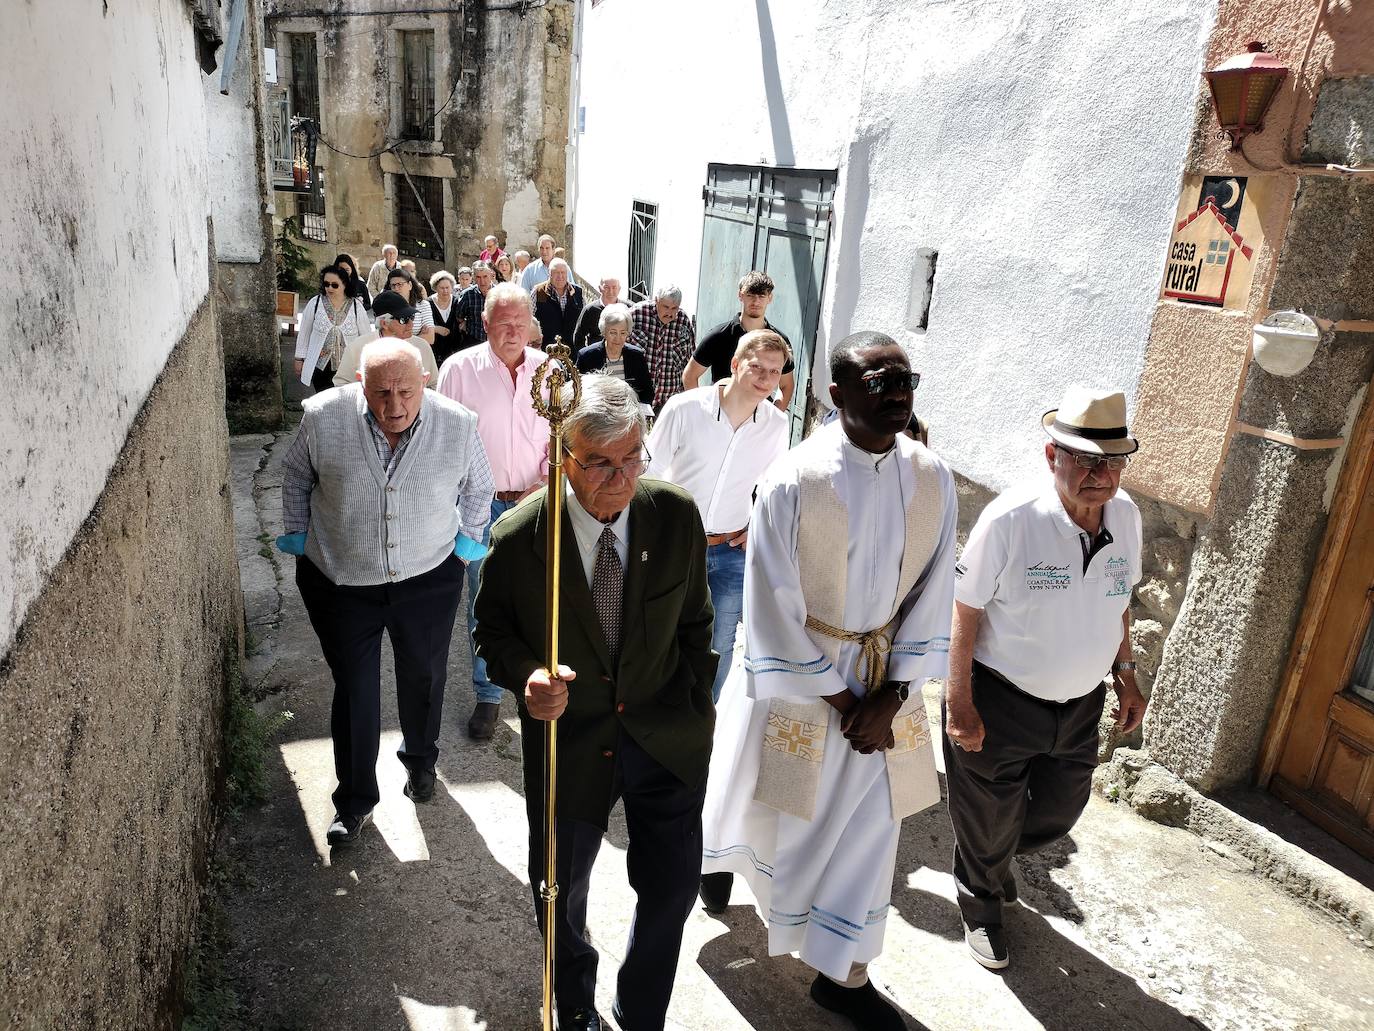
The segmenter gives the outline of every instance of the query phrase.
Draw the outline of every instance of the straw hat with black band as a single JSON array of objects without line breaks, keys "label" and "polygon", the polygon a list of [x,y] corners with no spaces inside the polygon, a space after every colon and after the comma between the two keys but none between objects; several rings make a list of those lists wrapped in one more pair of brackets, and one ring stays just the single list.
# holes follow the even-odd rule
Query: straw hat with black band
[{"label": "straw hat with black band", "polygon": [[1090,454],[1113,455],[1130,455],[1139,448],[1138,441],[1129,435],[1126,414],[1126,400],[1123,392],[1094,390],[1076,385],[1068,388],[1059,407],[1048,411],[1042,418],[1042,424],[1054,442],[1072,450]]}]

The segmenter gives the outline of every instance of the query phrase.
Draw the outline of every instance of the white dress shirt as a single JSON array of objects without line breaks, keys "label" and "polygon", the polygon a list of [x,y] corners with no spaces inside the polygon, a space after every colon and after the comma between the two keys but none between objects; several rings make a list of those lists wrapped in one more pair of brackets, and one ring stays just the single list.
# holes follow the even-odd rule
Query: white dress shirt
[{"label": "white dress shirt", "polygon": [[707,535],[731,533],[744,529],[749,521],[755,487],[774,460],[788,450],[788,417],[768,400],[761,400],[750,417],[735,430],[720,405],[725,384],[714,384],[678,393],[665,404],[646,443],[652,457],[650,475],[669,481],[687,490],[697,503]]},{"label": "white dress shirt", "polygon": [[623,572],[627,560],[628,548],[628,505],[607,525],[586,511],[576,497],[570,482],[565,481],[566,505],[588,586],[592,586],[595,563],[601,536],[606,526],[610,526],[615,536],[615,549]]}]

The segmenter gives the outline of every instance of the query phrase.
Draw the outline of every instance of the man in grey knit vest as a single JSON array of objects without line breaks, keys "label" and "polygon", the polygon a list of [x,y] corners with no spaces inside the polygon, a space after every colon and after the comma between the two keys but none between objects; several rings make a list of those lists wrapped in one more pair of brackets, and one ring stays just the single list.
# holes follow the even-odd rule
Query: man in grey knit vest
[{"label": "man in grey knit vest", "polygon": [[462,589],[465,561],[478,557],[493,492],[492,477],[472,412],[428,389],[419,350],[405,340],[386,338],[363,347],[358,382],[307,398],[300,428],[285,459],[282,491],[285,534],[277,545],[297,557],[296,582],[335,682],[331,726],[338,786],[333,795],[335,815],[326,837],[332,847],[354,843],[380,798],[376,772],[380,732],[380,668],[382,631],[390,636],[394,654],[402,743],[398,756],[408,772],[405,794],[417,803],[432,798],[449,646]]}]

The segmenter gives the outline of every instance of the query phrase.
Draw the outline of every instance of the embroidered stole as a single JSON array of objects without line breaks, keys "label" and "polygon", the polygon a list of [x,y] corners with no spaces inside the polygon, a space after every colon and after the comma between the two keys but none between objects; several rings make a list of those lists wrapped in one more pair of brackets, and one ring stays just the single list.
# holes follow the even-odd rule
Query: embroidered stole
[{"label": "embroidered stole", "polygon": [[[832,627],[843,628],[847,572],[848,512],[833,483],[841,468],[832,452],[798,468],[800,506],[798,554],[802,588],[808,616]],[[769,807],[810,821],[814,815],[832,707],[825,700],[771,699],[754,799]],[[940,801],[930,729],[919,684],[915,683],[893,722],[894,747],[884,752],[889,780],[893,820],[899,821]],[[914,476],[914,492],[905,512],[905,536],[895,608],[884,625],[897,634],[900,608],[933,555],[941,532],[943,505],[936,471],[927,451],[918,448],[910,459]],[[830,664],[837,663],[843,641],[808,627],[807,634]],[[832,747],[847,748],[851,745],[841,737]],[[862,633],[876,628],[844,628]]]}]

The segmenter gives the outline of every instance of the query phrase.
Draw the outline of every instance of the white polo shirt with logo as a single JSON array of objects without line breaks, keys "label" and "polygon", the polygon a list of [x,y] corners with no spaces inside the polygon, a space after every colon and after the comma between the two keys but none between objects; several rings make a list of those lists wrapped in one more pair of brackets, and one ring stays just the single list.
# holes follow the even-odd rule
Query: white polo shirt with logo
[{"label": "white polo shirt with logo", "polygon": [[1112,540],[1093,554],[1085,572],[1084,559],[1093,541],[1068,517],[1051,478],[1004,492],[984,509],[974,526],[956,568],[956,601],[984,610],[973,657],[1028,694],[1060,703],[1090,694],[1109,675],[1122,639],[1122,616],[1141,577],[1141,517],[1136,504],[1120,489],[1104,508],[1103,524]]}]

